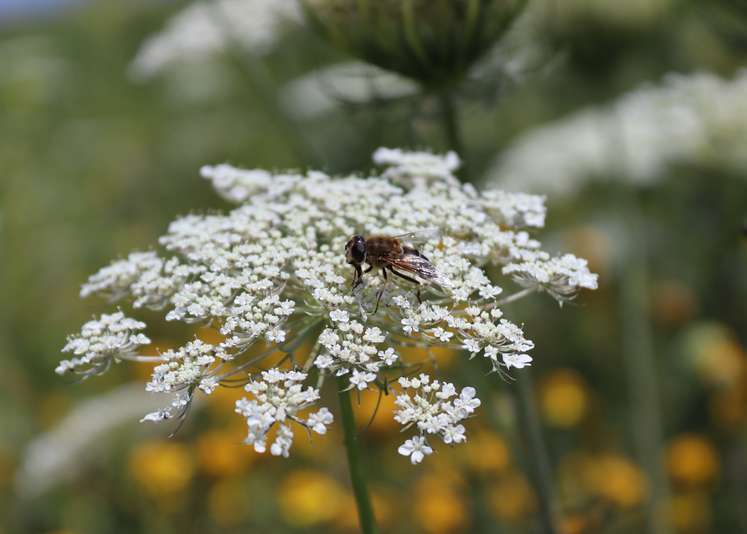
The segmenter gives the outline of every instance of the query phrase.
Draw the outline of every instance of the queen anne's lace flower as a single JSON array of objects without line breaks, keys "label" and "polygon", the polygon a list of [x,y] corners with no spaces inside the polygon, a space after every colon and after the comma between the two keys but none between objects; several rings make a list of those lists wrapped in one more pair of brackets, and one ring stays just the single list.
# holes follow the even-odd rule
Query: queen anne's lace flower
[{"label": "queen anne's lace flower", "polygon": [[[165,253],[137,252],[95,273],[83,287],[82,295],[98,293],[111,300],[129,297],[135,306],[163,310],[166,320],[213,325],[225,338],[213,344],[195,340],[157,356],[140,356],[134,352],[149,341],[140,332],[144,325],[115,313],[89,325],[65,347],[77,357],[60,365],[58,372],[72,369],[90,374],[104,371],[113,360],[126,359],[157,362],[147,390],[174,394],[170,405],[143,418],[153,422],[184,415],[196,394],[211,394],[217,387],[247,383],[254,400],[242,400],[237,408],[247,419],[250,443],[264,449],[266,431],[279,422],[271,453],[287,456],[292,440],[289,418],[322,434],[332,417],[325,408],[304,418],[299,412],[315,403],[326,376],[334,376],[350,389],[381,388],[430,360],[414,361],[403,357],[402,346],[454,348],[485,359],[490,369],[499,373],[531,365],[533,344],[520,327],[504,316],[503,306],[534,291],[545,291],[561,302],[573,297],[579,289],[596,287],[596,276],[590,273],[585,262],[570,255],[551,257],[528,232],[544,225],[545,210],[543,197],[490,190],[482,193],[459,182],[453,174],[460,162],[455,154],[408,153],[394,149],[379,149],[374,159],[390,168],[381,176],[334,178],[320,172],[274,174],[222,165],[202,168],[202,173],[226,200],[240,205],[226,214],[188,215],[175,220],[159,241]],[[424,437],[436,434],[449,444],[465,441],[463,421],[479,404],[469,386],[458,395],[452,385],[420,378],[405,380],[403,387],[416,389],[415,397],[399,397],[398,421],[415,424],[420,433],[402,446],[415,463],[432,451]],[[352,234],[404,235],[401,239],[417,248],[437,272],[419,286],[392,276],[387,280],[375,271],[364,275],[360,286],[351,291],[352,267],[345,262],[344,245]],[[246,374],[272,354],[285,353],[285,360],[258,376]],[[300,359],[296,349],[311,335],[312,353]],[[520,285],[504,296],[504,288],[514,281]],[[315,383],[316,387],[302,387],[305,380]],[[487,275],[502,272],[504,279]]]},{"label": "queen anne's lace flower", "polygon": [[84,324],[80,333],[69,337],[67,343],[61,351],[72,353],[75,357],[60,362],[56,369],[57,373],[62,375],[68,372],[73,372],[85,376],[102,373],[108,369],[112,363],[125,359],[136,354],[139,348],[150,343],[150,339],[140,332],[145,328],[146,324],[127,317],[121,312],[116,312],[112,314],[105,314]]},{"label": "queen anne's lace flower", "polygon": [[423,374],[416,378],[399,378],[399,385],[410,391],[397,396],[395,402],[397,406],[394,418],[407,429],[414,425],[420,434],[408,440],[399,448],[399,453],[409,457],[413,464],[419,463],[426,455],[431,454],[432,450],[426,438],[427,435],[439,435],[445,444],[458,444],[466,441],[465,428],[461,423],[473,413],[481,403],[476,397],[476,390],[472,387],[465,387],[458,396],[453,384],[430,379],[429,375]]},{"label": "queen anne's lace flower", "polygon": [[262,379],[251,382],[245,386],[246,391],[252,394],[254,400],[241,399],[236,402],[236,412],[246,418],[248,429],[247,444],[253,445],[257,452],[262,453],[266,451],[266,435],[270,428],[277,423],[279,427],[274,441],[270,448],[270,453],[276,456],[281,455],[287,457],[293,440],[293,433],[288,423],[294,421],[319,434],[326,434],[327,426],[333,422],[333,416],[325,406],[305,419],[298,413],[314,404],[319,398],[319,389],[311,387],[303,388],[303,382],[307,377],[306,373],[295,371],[284,372],[274,369],[261,373]]}]

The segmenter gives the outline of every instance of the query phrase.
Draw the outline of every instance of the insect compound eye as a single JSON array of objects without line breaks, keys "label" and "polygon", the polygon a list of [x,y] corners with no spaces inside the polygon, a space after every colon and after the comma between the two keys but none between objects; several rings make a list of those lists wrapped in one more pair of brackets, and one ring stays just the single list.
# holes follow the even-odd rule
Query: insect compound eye
[{"label": "insect compound eye", "polygon": [[355,263],[359,264],[364,262],[365,258],[365,241],[362,236],[356,235],[351,238],[346,245],[346,259],[348,263]]}]

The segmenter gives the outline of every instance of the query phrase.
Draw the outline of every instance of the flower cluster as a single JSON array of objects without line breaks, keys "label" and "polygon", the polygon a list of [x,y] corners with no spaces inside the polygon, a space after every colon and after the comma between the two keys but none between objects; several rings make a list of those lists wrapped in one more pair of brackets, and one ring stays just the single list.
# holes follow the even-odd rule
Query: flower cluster
[{"label": "flower cluster", "polygon": [[270,428],[277,423],[279,425],[274,442],[270,448],[271,455],[288,457],[294,434],[287,422],[294,421],[319,434],[326,434],[327,426],[333,422],[333,416],[325,406],[303,419],[299,413],[313,405],[319,398],[319,389],[308,386],[304,389],[303,382],[308,377],[306,373],[295,371],[283,372],[276,369],[272,369],[261,373],[261,380],[252,381],[245,386],[245,390],[253,395],[255,400],[241,399],[236,402],[236,412],[246,418],[248,429],[247,444],[253,445],[256,451],[262,453],[266,451],[266,436]]},{"label": "flower cluster", "polygon": [[280,27],[284,21],[301,21],[301,10],[296,0],[213,0],[209,2],[198,2],[190,4],[171,18],[163,30],[147,39],[141,47],[131,66],[132,73],[139,78],[149,78],[177,63],[192,61],[217,53],[229,47],[232,41],[236,41],[248,53],[261,56],[270,50],[280,34]]},{"label": "flower cluster", "polygon": [[490,172],[490,181],[508,189],[536,190],[559,195],[574,193],[588,180],[619,177],[637,185],[651,184],[663,176],[668,168],[677,163],[714,161],[741,169],[747,167],[743,142],[747,129],[747,71],[743,70],[730,81],[709,73],[697,73],[690,75],[669,75],[660,86],[648,85],[636,89],[608,105],[579,111],[548,125],[530,131],[520,138],[502,154]]},{"label": "flower cluster", "polygon": [[399,453],[409,457],[413,464],[420,463],[425,456],[433,452],[425,435],[439,435],[445,444],[457,444],[466,441],[465,428],[461,423],[467,418],[480,406],[481,402],[476,396],[476,390],[472,387],[464,387],[457,397],[456,387],[450,383],[432,380],[425,373],[416,378],[399,378],[399,384],[406,390],[413,391],[396,396],[397,409],[394,418],[407,429],[414,425],[420,434],[405,441],[399,448]]},{"label": "flower cluster", "polygon": [[112,314],[105,314],[84,324],[80,333],[69,337],[67,342],[61,351],[72,353],[75,357],[60,362],[55,371],[60,375],[72,372],[85,376],[105,372],[115,362],[134,356],[141,347],[150,343],[150,339],[140,332],[147,327],[145,323],[127,317],[121,312],[116,312]]},{"label": "flower cluster", "polygon": [[[596,288],[596,275],[589,272],[585,261],[570,255],[552,257],[530,233],[544,224],[545,210],[543,197],[492,190],[481,192],[454,177],[460,161],[455,154],[410,153],[395,149],[379,149],[374,160],[387,168],[380,177],[333,177],[320,172],[275,174],[223,165],[202,168],[202,174],[226,200],[239,205],[226,214],[188,215],[175,220],[159,241],[163,251],[136,252],[101,269],[82,288],[81,295],[100,294],[109,300],[130,299],[135,306],[161,310],[167,321],[213,325],[224,337],[213,344],[195,340],[156,356],[136,355],[137,348],[149,342],[139,331],[145,326],[118,313],[86,327],[66,348],[85,358],[62,363],[60,369],[85,369],[90,374],[104,371],[110,362],[125,359],[157,362],[147,391],[173,393],[172,404],[143,418],[153,422],[183,416],[196,394],[210,394],[218,387],[245,383],[255,399],[241,401],[237,407],[249,426],[249,442],[263,451],[267,430],[279,423],[271,453],[287,455],[292,441],[288,418],[321,433],[332,418],[325,408],[303,419],[299,413],[316,402],[326,377],[333,376],[343,389],[380,388],[429,364],[426,355],[434,345],[465,350],[469,357],[484,357],[488,368],[499,373],[531,365],[533,345],[521,328],[504,316],[504,306],[531,293],[545,291],[562,303],[583,288]],[[421,432],[404,446],[413,460],[428,452],[424,434],[440,434],[448,444],[464,441],[462,421],[479,404],[469,386],[457,397],[452,385],[421,377],[401,384],[418,390],[411,405],[401,398],[398,421],[416,423]],[[345,262],[345,244],[352,234],[394,236],[418,251],[417,259],[429,274],[407,272],[417,283],[374,270],[362,275],[361,284],[352,290],[353,268]],[[285,355],[272,369],[253,375],[246,370],[262,366],[269,355]],[[423,361],[404,358],[403,346],[423,348]],[[312,347],[311,353],[296,350],[304,343]],[[303,387],[306,380],[315,382],[315,387]],[[504,286],[515,288],[504,296]]]}]

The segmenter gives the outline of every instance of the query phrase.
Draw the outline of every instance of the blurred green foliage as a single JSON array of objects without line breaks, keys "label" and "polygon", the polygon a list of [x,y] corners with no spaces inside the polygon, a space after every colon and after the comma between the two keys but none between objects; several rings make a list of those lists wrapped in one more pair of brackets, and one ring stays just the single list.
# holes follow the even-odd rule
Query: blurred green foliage
[{"label": "blurred green foliage", "polygon": [[[317,452],[303,451],[291,462],[257,458],[234,445],[241,439],[229,402],[197,411],[174,440],[167,440],[167,430],[132,424],[99,442],[67,481],[31,501],[17,493],[16,482],[27,444],[60,421],[77,404],[136,378],[123,369],[74,386],[52,374],[65,338],[104,303],[78,299],[78,287],[92,271],[131,250],[150,248],[176,214],[226,208],[197,174],[202,164],[228,161],[245,167],[300,168],[365,172],[378,145],[447,148],[434,101],[422,96],[344,107],[323,116],[300,121],[284,117],[276,99],[286,81],[345,58],[309,30],[294,27],[267,56],[249,61],[240,49],[197,66],[184,65],[144,83],[128,77],[128,68],[142,41],[185,3],[91,3],[56,16],[0,28],[0,427],[0,532],[243,532],[350,531],[356,525],[336,434]],[[663,462],[670,496],[659,512],[677,532],[741,532],[747,530],[744,503],[747,499],[747,239],[741,233],[747,214],[747,176],[714,166],[677,168],[644,192],[614,180],[592,185],[573,198],[550,202],[549,232],[568,249],[590,259],[603,287],[561,313],[540,296],[518,306],[536,343],[535,385],[562,509],[564,533],[631,532],[643,525],[649,475],[636,458],[635,384],[624,378],[624,347],[631,321],[641,320],[650,328],[665,447]],[[747,59],[747,10],[741,1],[572,2],[546,0],[546,21],[517,37],[515,46],[541,45],[540,59],[517,80],[489,70],[488,80],[467,81],[456,98],[470,176],[476,182],[495,156],[518,134],[584,106],[606,102],[647,80],[656,82],[667,72],[711,71],[730,78]],[[523,473],[531,461],[518,439],[510,409],[512,385],[451,366],[445,369],[491,393],[468,453],[446,452],[431,467],[415,470],[393,452],[392,429],[375,423],[363,433],[376,470],[372,488],[387,532],[532,532],[536,527],[536,501]],[[637,295],[638,309],[620,307],[626,277],[637,261],[645,263],[647,279]],[[184,334],[165,328],[152,336],[164,345]],[[359,418],[364,422],[374,406],[364,399]],[[624,225],[630,219],[642,221],[637,234]]]}]

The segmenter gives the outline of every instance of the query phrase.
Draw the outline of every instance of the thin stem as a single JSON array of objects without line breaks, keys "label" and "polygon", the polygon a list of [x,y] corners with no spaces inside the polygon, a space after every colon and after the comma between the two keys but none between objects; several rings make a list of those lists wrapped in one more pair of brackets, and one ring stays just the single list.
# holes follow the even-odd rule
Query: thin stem
[{"label": "thin stem", "polygon": [[542,532],[548,534],[554,534],[558,532],[557,523],[556,501],[554,493],[554,487],[549,459],[536,409],[530,372],[525,369],[518,373],[517,384],[514,394],[521,434],[531,456],[526,462],[526,467],[532,484],[538,497]]},{"label": "thin stem", "polygon": [[161,356],[156,356],[134,355],[119,355],[119,359],[127,361],[142,363],[150,363],[163,362],[164,358]]},{"label": "thin stem", "polygon": [[367,487],[362,458],[359,446],[349,389],[345,389],[347,385],[342,377],[338,377],[337,381],[345,448],[346,450],[351,481],[358,512],[361,530],[365,534],[373,534],[377,532],[377,528]]},{"label": "thin stem", "polygon": [[535,292],[537,288],[531,287],[521,290],[505,297],[495,302],[495,304],[488,307],[491,308],[497,306],[502,306],[514,302],[531,294]]},{"label": "thin stem", "polygon": [[450,149],[454,150],[463,160],[465,156],[463,140],[459,123],[458,112],[453,93],[447,89],[438,94],[438,98],[441,118],[445,139]]},{"label": "thin stem", "polygon": [[631,407],[633,437],[637,458],[650,479],[650,497],[646,503],[647,519],[647,531],[651,534],[667,534],[670,530],[662,511],[664,503],[668,500],[668,485],[661,461],[662,457],[662,433],[659,395],[651,326],[648,316],[647,289],[647,269],[644,251],[637,237],[642,236],[643,226],[634,205],[631,209],[634,213],[629,222],[632,249],[628,253],[629,263],[622,276],[621,312],[623,357],[628,379],[629,400]]}]

